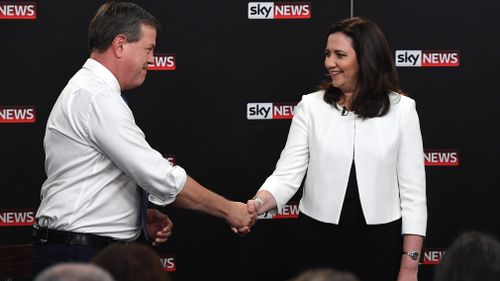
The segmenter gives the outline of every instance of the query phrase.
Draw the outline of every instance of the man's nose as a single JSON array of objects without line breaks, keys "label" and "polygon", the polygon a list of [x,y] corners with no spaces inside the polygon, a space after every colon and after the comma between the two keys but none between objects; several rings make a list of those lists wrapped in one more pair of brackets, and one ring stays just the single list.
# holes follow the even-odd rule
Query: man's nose
[{"label": "man's nose", "polygon": [[148,56],[148,64],[154,64],[154,55],[152,51]]}]

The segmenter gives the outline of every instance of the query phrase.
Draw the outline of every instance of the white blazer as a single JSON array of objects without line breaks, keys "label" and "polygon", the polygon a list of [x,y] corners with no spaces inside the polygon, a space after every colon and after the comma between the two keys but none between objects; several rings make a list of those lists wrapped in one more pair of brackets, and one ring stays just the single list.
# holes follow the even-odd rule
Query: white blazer
[{"label": "white blazer", "polygon": [[361,205],[367,224],[381,224],[394,221],[402,217],[402,234],[416,234],[425,236],[427,221],[424,156],[419,120],[413,99],[394,93],[389,94],[391,102],[389,112],[382,117],[364,119],[350,112],[344,117],[340,110],[323,101],[324,91],[304,95],[295,109],[287,141],[274,172],[262,185],[261,190],[267,190],[274,196],[279,211],[288,202],[300,187],[303,177],[308,172],[298,210],[309,216],[323,222],[338,224],[347,187],[351,165],[354,158]]}]

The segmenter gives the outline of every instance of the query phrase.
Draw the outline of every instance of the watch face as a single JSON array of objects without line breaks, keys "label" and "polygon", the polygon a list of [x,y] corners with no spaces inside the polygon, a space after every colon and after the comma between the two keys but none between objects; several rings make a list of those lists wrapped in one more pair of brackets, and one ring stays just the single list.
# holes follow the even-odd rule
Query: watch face
[{"label": "watch face", "polygon": [[413,260],[417,260],[419,257],[419,253],[417,252],[408,252],[408,254]]}]

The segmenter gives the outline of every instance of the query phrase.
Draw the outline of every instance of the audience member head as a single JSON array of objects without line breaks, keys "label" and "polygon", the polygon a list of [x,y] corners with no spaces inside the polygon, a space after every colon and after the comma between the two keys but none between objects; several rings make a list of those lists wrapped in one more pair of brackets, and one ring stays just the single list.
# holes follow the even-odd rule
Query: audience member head
[{"label": "audience member head", "polygon": [[450,246],[442,259],[440,264],[436,267],[434,278],[435,281],[487,281],[500,280],[500,242],[490,235],[472,231],[466,232],[458,236],[454,242]]},{"label": "audience member head", "polygon": [[160,257],[156,252],[147,246],[140,244],[114,244],[105,248],[96,255],[92,262],[110,272],[113,277],[116,281],[135,281],[139,280],[144,281],[166,281],[170,280],[168,273],[162,269]]},{"label": "audience member head", "polygon": [[289,281],[358,281],[354,274],[347,272],[335,270],[328,268],[321,268],[317,269],[313,269],[305,271]]},{"label": "audience member head", "polygon": [[62,263],[50,267],[41,272],[35,279],[35,281],[114,281],[110,274],[103,269],[95,265],[90,264],[76,263]]}]

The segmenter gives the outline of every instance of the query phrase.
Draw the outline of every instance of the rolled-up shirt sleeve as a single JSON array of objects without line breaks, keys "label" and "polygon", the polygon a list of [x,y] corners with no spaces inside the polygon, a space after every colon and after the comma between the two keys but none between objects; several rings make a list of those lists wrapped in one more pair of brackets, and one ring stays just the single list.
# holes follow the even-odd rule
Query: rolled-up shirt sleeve
[{"label": "rolled-up shirt sleeve", "polygon": [[148,144],[142,131],[136,124],[132,112],[120,96],[112,94],[100,94],[93,97],[88,109],[88,123],[86,129],[90,141],[123,172],[134,180],[138,185],[149,193],[151,198],[159,199],[152,203],[168,204],[174,201],[177,195],[183,188],[187,178],[185,170],[179,166],[174,166],[157,151]]}]

